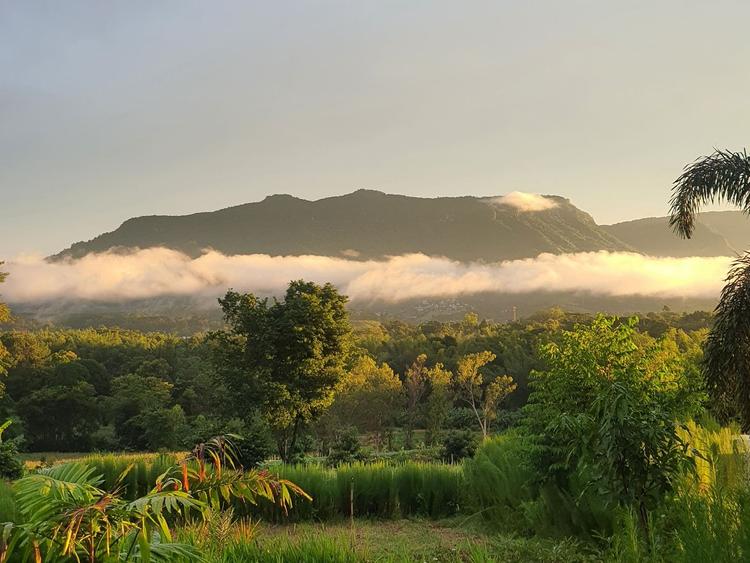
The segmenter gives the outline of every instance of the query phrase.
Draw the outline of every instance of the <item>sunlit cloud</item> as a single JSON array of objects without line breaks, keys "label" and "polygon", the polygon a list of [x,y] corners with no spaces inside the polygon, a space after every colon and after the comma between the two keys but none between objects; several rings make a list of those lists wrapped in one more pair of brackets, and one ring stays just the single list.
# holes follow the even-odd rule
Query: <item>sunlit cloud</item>
[{"label": "sunlit cloud", "polygon": [[531,212],[547,210],[557,207],[558,203],[552,199],[536,194],[527,193],[518,191],[514,191],[506,195],[490,199],[490,203],[511,207],[522,212]]},{"label": "sunlit cloud", "polygon": [[732,260],[728,257],[657,258],[633,253],[594,252],[556,255],[542,254],[535,258],[486,264],[458,262],[444,258],[413,254],[392,257],[385,260],[362,261],[320,256],[272,256],[259,254],[227,256],[211,250],[196,259],[163,247],[123,253],[110,252],[88,255],[80,259],[49,262],[41,257],[27,256],[11,260],[3,268],[11,273],[2,288],[3,298],[9,302],[43,302],[74,299],[112,301],[179,295],[216,297],[230,288],[266,294],[280,293],[292,279],[305,279],[321,283],[330,281],[354,301],[401,301],[414,298],[451,297],[487,292],[512,294],[536,292],[584,291],[599,295],[622,296],[630,295],[713,298],[718,295]]}]

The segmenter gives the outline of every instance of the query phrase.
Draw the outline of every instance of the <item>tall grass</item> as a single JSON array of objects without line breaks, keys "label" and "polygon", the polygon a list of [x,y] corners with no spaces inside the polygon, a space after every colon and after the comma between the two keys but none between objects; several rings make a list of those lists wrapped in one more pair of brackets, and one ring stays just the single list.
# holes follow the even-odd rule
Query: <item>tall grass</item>
[{"label": "tall grass", "polygon": [[529,447],[521,436],[509,433],[485,441],[477,451],[473,459],[464,461],[464,474],[470,511],[494,526],[518,529],[520,523],[523,528],[525,506],[534,498],[533,486],[534,474],[528,455]]},{"label": "tall grass", "polygon": [[748,477],[747,463],[748,449],[740,433],[739,427],[735,425],[722,427],[709,419],[700,424],[690,421],[679,431],[681,437],[690,447],[695,467],[695,472],[686,474],[677,487],[682,490],[695,487],[700,491],[707,491],[713,488],[727,489],[739,486],[746,482]]},{"label": "tall grass", "polygon": [[708,420],[701,425],[691,422],[680,431],[682,439],[688,444],[694,464],[694,471],[686,471],[675,484],[675,491],[658,512],[650,514],[648,531],[639,528],[637,514],[624,510],[619,519],[619,523],[611,540],[610,560],[620,563],[659,562],[694,563],[750,561],[750,485],[747,478],[747,448],[736,426],[720,427]]},{"label": "tall grass", "polygon": [[103,476],[104,480],[102,487],[106,490],[111,490],[117,486],[118,481],[123,473],[128,471],[121,485],[123,489],[123,497],[131,500],[146,495],[154,486],[158,477],[178,461],[178,454],[95,454],[82,458],[80,461],[93,467]]},{"label": "tall grass", "polygon": [[462,492],[462,473],[460,465],[415,462],[392,465],[381,463],[356,463],[332,469],[311,465],[285,465],[273,467],[272,471],[280,477],[296,483],[314,499],[310,502],[298,501],[286,514],[276,506],[261,500],[258,505],[234,506],[235,511],[240,515],[261,517],[265,520],[277,523],[290,521],[325,520],[339,517],[360,516],[384,518],[420,516],[439,518],[456,514],[460,508]]},{"label": "tall grass", "polygon": [[[389,463],[383,462],[363,463],[338,466],[334,469],[312,464],[298,465],[275,465],[269,471],[298,485],[314,499],[310,502],[298,499],[287,513],[276,504],[260,500],[257,505],[235,501],[232,507],[238,517],[260,517],[276,524],[290,521],[325,520],[353,515],[382,518],[421,516],[439,518],[456,514],[460,508],[462,491],[462,469],[460,465],[424,462]],[[147,494],[154,486],[157,477],[178,461],[180,454],[137,454],[131,455],[111,454],[90,456],[81,460],[94,467],[104,478],[103,488],[110,490],[115,487],[121,475],[130,467],[122,484],[124,498],[134,499]]]},{"label": "tall grass", "polygon": [[304,563],[356,563],[363,560],[363,554],[352,549],[344,543],[331,538],[321,537],[305,538],[295,542],[279,541],[266,543],[262,546],[255,542],[238,539],[233,539],[222,545],[214,545],[212,549],[208,549],[204,560],[208,563],[285,563],[289,562]]}]

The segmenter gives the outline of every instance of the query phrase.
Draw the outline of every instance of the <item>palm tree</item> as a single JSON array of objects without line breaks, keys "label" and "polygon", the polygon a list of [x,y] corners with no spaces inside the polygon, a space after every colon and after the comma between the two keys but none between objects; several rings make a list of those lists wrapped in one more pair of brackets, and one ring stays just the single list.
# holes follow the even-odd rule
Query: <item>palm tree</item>
[{"label": "palm tree", "polygon": [[[750,428],[750,252],[746,252],[733,263],[716,309],[714,324],[706,342],[703,370],[716,414],[723,419],[738,418],[744,429]],[[670,225],[679,236],[690,238],[694,231],[697,211],[706,203],[727,202],[741,208],[743,212],[750,214],[750,158],[746,152],[717,151],[709,156],[703,157],[688,165],[674,183],[670,206]]]}]

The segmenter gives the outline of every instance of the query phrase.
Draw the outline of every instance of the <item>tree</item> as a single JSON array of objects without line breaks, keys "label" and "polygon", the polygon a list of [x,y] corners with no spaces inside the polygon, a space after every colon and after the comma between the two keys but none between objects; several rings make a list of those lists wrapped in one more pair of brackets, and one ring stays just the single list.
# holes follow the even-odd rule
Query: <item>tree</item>
[{"label": "tree", "polygon": [[494,361],[496,355],[488,351],[466,355],[459,360],[456,381],[462,399],[467,403],[474,413],[484,438],[488,436],[492,422],[496,419],[499,403],[516,389],[516,385],[511,377],[506,375],[497,377],[484,387],[484,379],[480,372],[481,368]]},{"label": "tree", "polygon": [[546,480],[564,488],[582,480],[607,502],[636,508],[645,527],[648,510],[656,505],[671,488],[676,477],[689,463],[686,448],[677,431],[680,421],[698,414],[700,391],[696,390],[669,335],[658,341],[636,332],[637,318],[622,322],[599,315],[591,325],[578,325],[571,331],[563,331],[560,342],[544,345],[542,353],[549,369],[534,373],[530,401],[525,410],[524,423],[538,446],[536,463]]},{"label": "tree", "polygon": [[406,371],[403,384],[406,400],[406,418],[404,426],[405,440],[405,445],[408,450],[414,448],[414,439],[413,439],[415,423],[418,417],[420,404],[423,397],[427,389],[427,384],[429,376],[429,371],[426,366],[427,356],[424,354],[420,354]]},{"label": "tree", "polygon": [[220,301],[229,330],[214,333],[213,340],[218,344],[217,366],[228,387],[238,398],[237,407],[244,413],[258,409],[263,412],[276,434],[279,454],[283,460],[290,461],[302,428],[315,420],[333,403],[334,391],[344,372],[344,363],[350,347],[351,328],[345,307],[346,299],[330,284],[320,285],[300,280],[291,282],[282,301],[261,299],[252,294],[241,294],[230,290]]},{"label": "tree", "polygon": [[386,363],[379,365],[368,355],[359,356],[338,387],[332,409],[338,427],[353,425],[360,431],[374,433],[377,447],[382,447],[386,433],[392,425],[403,404],[402,385],[398,377]]},{"label": "tree", "polygon": [[436,443],[443,428],[453,403],[453,399],[451,391],[452,373],[444,368],[443,364],[439,363],[428,371],[429,393],[425,402],[425,424],[427,432],[426,437],[426,442],[431,445]]},{"label": "tree", "polygon": [[152,376],[145,377],[135,374],[130,374],[114,378],[109,408],[118,436],[123,447],[141,450],[148,449],[171,448],[179,445],[178,428],[180,422],[184,422],[184,414],[178,405],[175,410],[170,407],[172,388],[172,384]]},{"label": "tree", "polygon": [[[7,368],[10,363],[10,355],[0,340],[0,375],[7,373]],[[8,322],[10,319],[10,311],[4,303],[0,302],[0,324]],[[7,276],[7,273],[0,271],[0,283],[4,282]],[[0,267],[5,263],[0,261]]]},{"label": "tree", "polygon": [[98,402],[94,386],[88,381],[90,374],[84,363],[73,361],[42,368],[26,367],[12,368],[8,381],[8,389],[19,397],[16,406],[25,428],[29,446],[38,450],[84,450],[89,446],[91,433],[98,427],[100,419],[101,406]]},{"label": "tree", "polygon": [[[703,369],[715,412],[722,419],[739,418],[744,429],[750,428],[750,253],[746,253],[737,259],[729,273],[716,310],[714,323],[706,342]],[[699,159],[687,166],[675,182],[671,199],[670,224],[678,235],[689,239],[694,231],[697,213],[702,206],[708,203],[725,201],[739,207],[746,213],[750,213],[750,158],[745,150],[741,153],[724,150]]]}]

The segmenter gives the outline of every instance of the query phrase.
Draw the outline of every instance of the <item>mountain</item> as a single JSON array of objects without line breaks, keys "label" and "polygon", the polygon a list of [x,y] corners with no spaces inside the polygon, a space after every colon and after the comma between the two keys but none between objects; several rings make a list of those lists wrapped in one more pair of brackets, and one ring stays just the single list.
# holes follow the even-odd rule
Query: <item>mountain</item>
[{"label": "mountain", "polygon": [[619,240],[645,254],[656,256],[684,257],[689,256],[732,256],[750,248],[750,222],[745,214],[739,211],[716,211],[699,213],[694,234],[691,239],[682,239],[674,234],[668,224],[668,217],[656,217],[640,219],[602,226],[603,230]]},{"label": "mountain", "polygon": [[709,212],[701,213],[699,218],[700,222],[712,230],[722,235],[727,241],[732,249],[739,253],[743,252],[750,249],[750,221],[745,213],[738,211],[725,211],[723,212]]},{"label": "mountain", "polygon": [[667,217],[654,217],[623,222],[602,227],[606,232],[643,253],[653,256],[685,257],[690,256],[726,256],[734,253],[726,238],[705,225],[699,222],[691,239],[683,239],[675,235],[669,226]]},{"label": "mountain", "polygon": [[417,252],[464,261],[494,261],[532,257],[544,252],[559,253],[602,250],[623,251],[636,249],[595,223],[591,216],[572,205],[566,198],[544,195],[541,210],[527,211],[520,206],[507,204],[497,198],[459,197],[421,198],[390,194],[369,190],[359,190],[346,195],[310,201],[287,195],[272,195],[261,201],[215,211],[182,216],[145,216],[127,220],[117,229],[86,242],[78,242],[52,258],[73,257],[120,248],[143,248],[164,246],[198,257],[207,247],[229,255],[260,253],[274,255],[296,255],[311,254],[366,259]]}]

